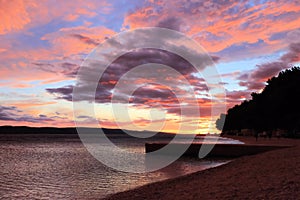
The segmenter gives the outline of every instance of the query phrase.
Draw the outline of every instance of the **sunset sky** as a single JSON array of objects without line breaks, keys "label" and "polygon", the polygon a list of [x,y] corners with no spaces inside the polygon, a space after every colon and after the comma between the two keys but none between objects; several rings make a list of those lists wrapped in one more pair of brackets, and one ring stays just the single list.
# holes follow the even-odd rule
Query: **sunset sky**
[{"label": "sunset sky", "polygon": [[[222,79],[221,85],[226,88],[226,105],[228,109],[246,99],[249,99],[252,92],[259,92],[264,86],[267,79],[292,66],[300,64],[300,2],[285,0],[268,1],[264,0],[243,1],[221,0],[206,1],[186,0],[126,0],[94,1],[86,0],[82,1],[20,0],[0,0],[0,70],[0,125],[13,125],[69,127],[74,127],[72,95],[72,89],[76,82],[76,74],[82,62],[91,51],[102,42],[123,31],[146,27],[160,27],[167,28],[181,32],[195,40],[204,48],[213,59]],[[158,56],[162,60],[179,71],[184,70],[184,76],[194,83],[199,93],[200,116],[187,116],[189,126],[194,126],[196,122],[200,120],[199,133],[207,133],[209,122],[213,122],[219,116],[210,116],[210,96],[200,92],[206,90],[205,80],[184,67],[189,65],[165,52],[154,52],[150,50],[136,51],[134,56],[128,55],[118,60],[116,66],[111,68],[110,76],[115,78],[105,78],[99,86],[99,98],[96,102],[97,112],[97,119],[102,127],[117,128],[116,121],[107,107],[108,99],[114,86],[125,70],[137,64],[151,61]],[[151,123],[149,108],[159,104],[154,110],[155,115],[151,122],[160,124],[163,120],[165,124],[163,131],[176,132],[177,128],[180,123],[180,108],[173,92],[166,87],[154,84],[142,87],[132,95],[130,105],[131,120],[117,119],[120,128],[131,129],[133,123],[142,130],[147,128]],[[87,115],[83,108],[82,115],[77,118],[87,126],[91,126],[90,121],[91,116]],[[141,78],[133,84],[144,82]],[[192,110],[193,105],[187,102]]]}]

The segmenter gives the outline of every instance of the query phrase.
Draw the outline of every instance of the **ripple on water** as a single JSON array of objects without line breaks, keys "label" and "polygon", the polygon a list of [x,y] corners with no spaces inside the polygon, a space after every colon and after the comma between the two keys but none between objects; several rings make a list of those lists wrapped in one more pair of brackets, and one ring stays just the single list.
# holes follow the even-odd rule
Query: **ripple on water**
[{"label": "ripple on water", "polygon": [[[218,165],[224,162],[206,161],[197,161],[193,159],[189,159],[177,161],[172,166],[152,173],[138,174],[134,174],[118,172],[103,165],[92,157],[86,150],[81,143],[73,142],[28,142],[24,143],[20,142],[0,143],[0,165],[1,169],[0,174],[0,198],[37,199],[91,199],[103,197],[109,194],[126,190],[152,182],[182,175]],[[134,145],[134,151],[143,152],[144,145]]]}]

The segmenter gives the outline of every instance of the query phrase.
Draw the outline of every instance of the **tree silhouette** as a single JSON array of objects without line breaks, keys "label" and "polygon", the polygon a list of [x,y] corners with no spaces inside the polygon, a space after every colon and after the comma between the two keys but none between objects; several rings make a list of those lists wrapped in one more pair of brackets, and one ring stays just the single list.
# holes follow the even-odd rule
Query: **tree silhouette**
[{"label": "tree silhouette", "polygon": [[[261,93],[251,93],[252,99],[244,101],[239,105],[237,105],[227,111],[226,117],[223,129],[223,131],[247,129],[254,129],[259,131],[281,129],[286,130],[291,135],[300,130],[300,67],[294,67],[279,73],[278,77],[273,77],[267,81],[267,84]],[[216,127],[220,129],[220,122],[224,119],[225,115],[221,114],[220,118],[216,122]]]}]

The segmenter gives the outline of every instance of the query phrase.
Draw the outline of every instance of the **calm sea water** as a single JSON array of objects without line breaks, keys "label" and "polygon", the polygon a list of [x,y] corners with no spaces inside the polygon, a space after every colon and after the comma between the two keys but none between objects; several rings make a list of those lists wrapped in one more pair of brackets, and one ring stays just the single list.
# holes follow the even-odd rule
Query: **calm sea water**
[{"label": "calm sea water", "polygon": [[[102,198],[110,194],[131,189],[140,186],[150,183],[176,177],[223,164],[228,161],[220,160],[201,160],[194,158],[183,158],[163,169],[154,172],[141,174],[136,174],[120,172],[107,167],[92,157],[83,146],[79,139],[66,137],[67,138],[56,138],[52,137],[48,138],[33,136],[9,136],[11,137],[3,136],[0,139],[0,199],[68,199],[97,199]],[[129,139],[120,138],[115,140],[120,145],[137,152],[144,153],[144,143]],[[222,142],[235,143],[236,141],[223,140]]]}]

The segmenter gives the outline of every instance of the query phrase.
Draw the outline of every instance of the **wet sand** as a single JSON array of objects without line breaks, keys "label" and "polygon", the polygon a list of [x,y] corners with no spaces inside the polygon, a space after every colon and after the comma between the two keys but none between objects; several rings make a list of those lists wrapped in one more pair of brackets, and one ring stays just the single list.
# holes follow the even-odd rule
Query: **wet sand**
[{"label": "wet sand", "polygon": [[300,140],[285,139],[283,138],[279,139],[275,138],[269,139],[260,138],[256,142],[254,137],[231,136],[231,138],[240,140],[248,144],[290,145],[295,145],[290,148],[276,150],[250,156],[246,156],[238,158],[228,164],[191,174],[181,177],[160,182],[150,184],[128,191],[115,194],[106,199],[300,199]]}]

